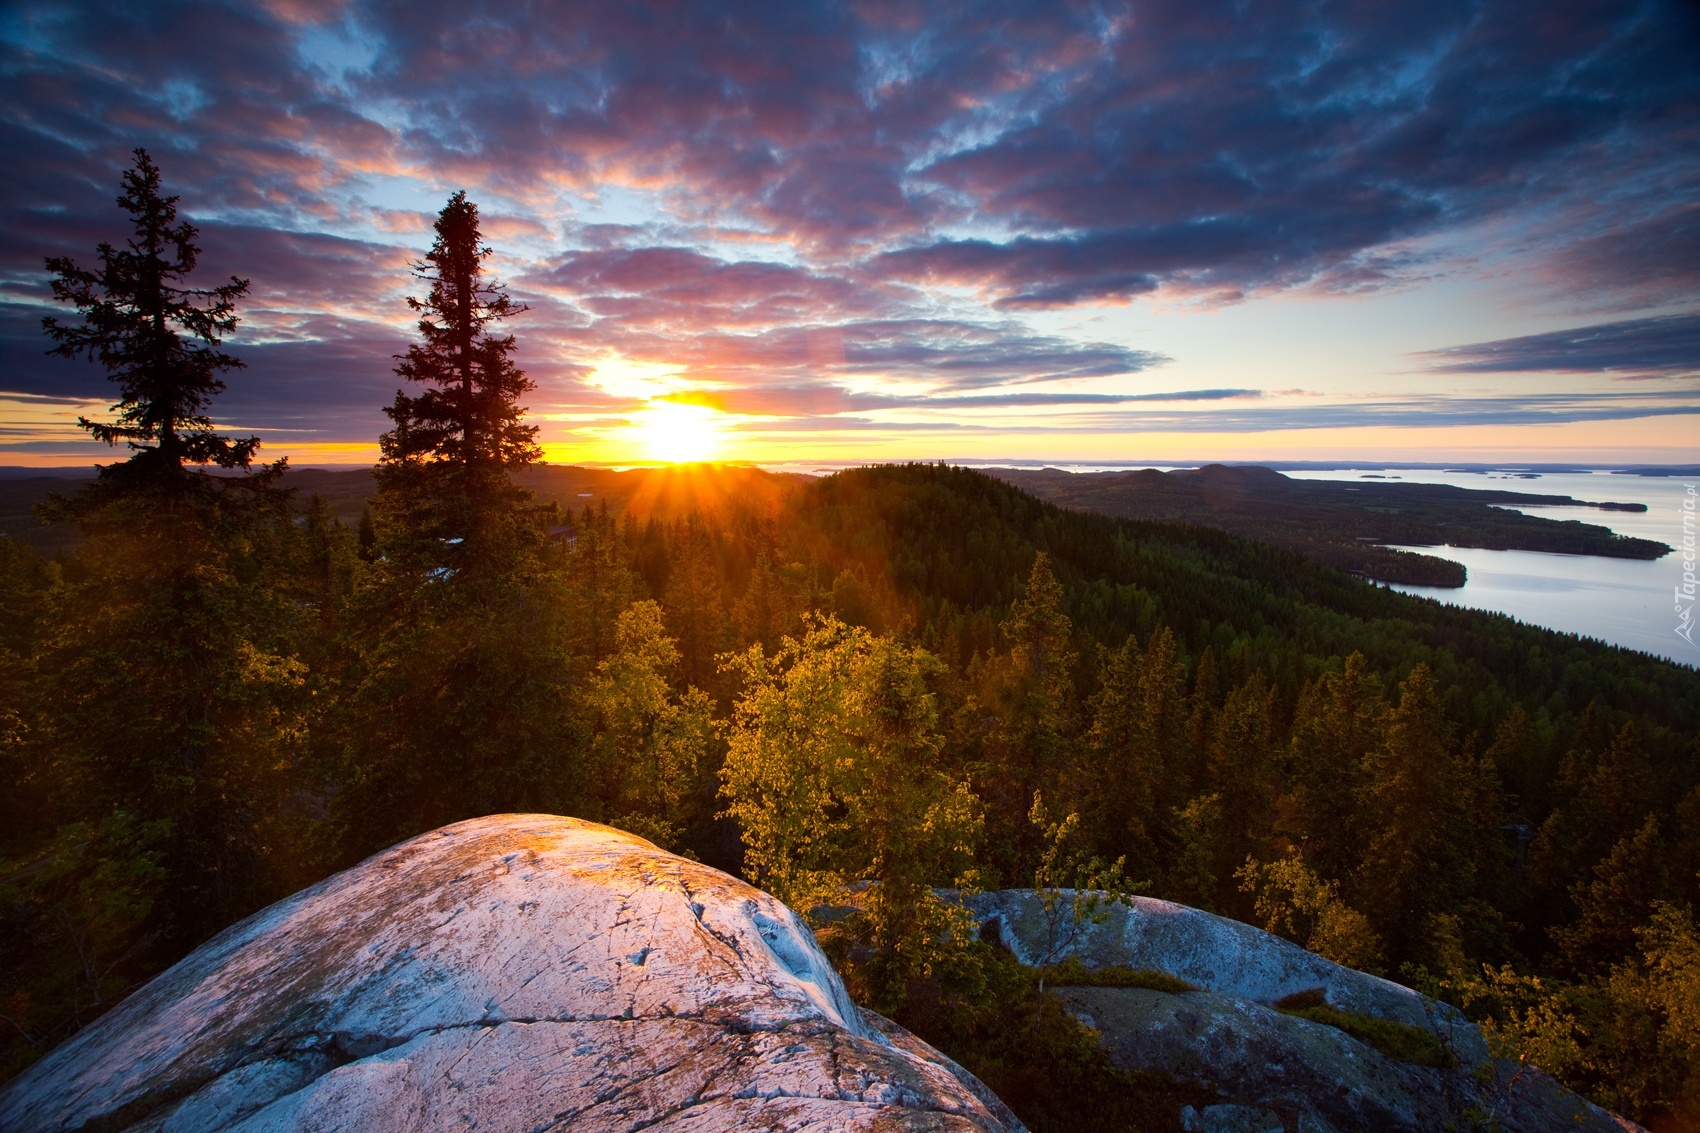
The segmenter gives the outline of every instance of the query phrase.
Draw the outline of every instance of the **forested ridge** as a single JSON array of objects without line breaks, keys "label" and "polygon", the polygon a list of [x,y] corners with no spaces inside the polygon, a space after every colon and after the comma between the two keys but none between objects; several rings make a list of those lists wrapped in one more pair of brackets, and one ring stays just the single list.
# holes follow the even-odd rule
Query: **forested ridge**
[{"label": "forested ridge", "polygon": [[[978,472],[924,464],[853,469],[769,495],[715,486],[763,474],[699,467],[685,515],[541,502],[517,482],[537,457],[503,323],[517,312],[483,270],[476,207],[457,195],[421,264],[420,342],[398,371],[424,392],[397,393],[369,514],[350,525],[321,500],[290,498],[282,465],[255,465],[255,446],[218,437],[203,411],[218,389],[220,323],[179,318],[173,342],[151,337],[166,320],[107,324],[108,367],[124,384],[132,453],[46,513],[80,529],[82,544],[49,560],[15,540],[0,541],[0,857],[0,1003],[6,1073],[14,1073],[222,927],[393,842],[466,816],[540,810],[608,822],[752,879],[797,908],[852,908],[819,928],[854,993],[969,1064],[1035,1128],[1138,1125],[1167,1084],[1118,1076],[1028,973],[976,938],[935,888],[1091,885],[1164,897],[1254,922],[1328,956],[1460,1003],[1512,1057],[1528,1057],[1619,1112],[1678,1129],[1700,1118],[1700,938],[1692,921],[1700,866],[1700,682],[1690,668],[1378,588],[1296,554],[1206,528],[1063,511]],[[54,266],[80,313],[154,261],[193,269],[192,241],[143,154],[125,182],[139,234],[125,272]]]}]

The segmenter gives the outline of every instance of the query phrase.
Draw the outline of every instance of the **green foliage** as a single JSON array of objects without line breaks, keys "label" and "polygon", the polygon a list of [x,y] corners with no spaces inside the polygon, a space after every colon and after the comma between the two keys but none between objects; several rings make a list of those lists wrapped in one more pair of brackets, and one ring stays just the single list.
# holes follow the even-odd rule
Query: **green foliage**
[{"label": "green foliage", "polygon": [[151,914],[170,877],[163,863],[170,832],[160,823],[144,824],[122,812],[110,814],[97,825],[72,823],[57,827],[49,843],[35,848],[32,860],[0,860],[0,900],[7,931],[0,935],[0,959],[8,976],[0,1004],[14,1037],[0,1073],[16,1072],[122,997],[157,962],[148,954],[159,942],[160,930]]},{"label": "green foliage", "polygon": [[1100,649],[1098,692],[1089,700],[1090,725],[1084,738],[1089,755],[1073,793],[1096,805],[1088,820],[1101,845],[1128,847],[1139,868],[1154,870],[1160,860],[1172,855],[1179,834],[1173,816],[1187,801],[1191,770],[1186,732],[1185,673],[1173,632],[1160,626],[1142,652],[1131,634],[1117,650]]},{"label": "green foliage", "polygon": [[342,689],[321,737],[337,751],[331,774],[339,787],[330,807],[349,855],[368,853],[401,838],[465,818],[507,811],[583,811],[593,798],[593,782],[583,758],[585,719],[573,709],[581,662],[571,651],[556,579],[546,576],[423,579],[411,587],[379,563],[353,599]]},{"label": "green foliage", "polygon": [[1033,887],[1040,899],[1047,933],[1037,963],[1042,972],[1056,964],[1091,926],[1106,922],[1115,903],[1125,904],[1147,884],[1129,881],[1124,875],[1124,858],[1109,864],[1076,846],[1080,815],[1071,813],[1060,821],[1052,821],[1041,794],[1036,792],[1028,820],[1042,835],[1042,850],[1033,874]]},{"label": "green foliage", "polygon": [[1539,1066],[1602,1104],[1658,1128],[1685,1128],[1700,1120],[1700,933],[1689,905],[1658,901],[1637,932],[1634,953],[1607,971],[1575,983],[1517,972],[1510,966],[1483,966],[1480,976],[1463,972],[1448,982],[1448,990],[1480,1024],[1494,1054]]},{"label": "green foliage", "polygon": [[204,411],[223,384],[216,375],[241,364],[215,348],[233,325],[243,281],[201,291],[181,286],[199,257],[194,226],[176,219],[175,198],[161,197],[159,172],[140,150],[119,204],[131,213],[136,233],[123,251],[102,244],[99,273],[50,260],[55,297],[78,306],[81,326],[43,321],[61,356],[88,355],[105,365],[122,388],[116,425],[83,424],[106,442],[128,441],[131,458],[107,467],[73,499],[52,501],[49,514],[75,522],[84,540],[75,557],[50,567],[10,551],[0,597],[0,750],[11,822],[0,846],[4,959],[0,992],[12,1022],[0,1058],[15,1066],[91,1017],[198,941],[269,900],[303,845],[287,804],[307,754],[312,675],[298,648],[313,605],[296,567],[317,557],[309,542],[323,529],[297,529],[275,484],[282,463],[247,476],[212,476],[184,464],[247,468],[259,442],[218,437]]},{"label": "green foliage", "polygon": [[694,516],[682,524],[670,549],[670,560],[664,597],[668,625],[678,642],[682,677],[693,687],[711,688],[715,682],[716,658],[730,643],[729,604],[723,589],[722,573],[716,560],[716,540]]},{"label": "green foliage", "polygon": [[772,660],[757,647],[727,660],[745,687],[731,719],[721,790],[743,833],[746,870],[764,887],[798,909],[843,897],[854,882],[875,882],[862,893],[855,930],[876,952],[861,983],[876,1005],[900,1004],[911,982],[931,977],[938,966],[955,964],[973,929],[965,910],[939,900],[932,885],[972,886],[973,850],[981,829],[980,804],[966,784],[938,766],[942,745],[936,695],[931,686],[941,669],[932,655],[823,615],[812,618],[802,640],[787,638]]},{"label": "green foliage", "polygon": [[1040,837],[1045,827],[1030,818],[1039,791],[1060,785],[1074,764],[1079,720],[1075,672],[1078,657],[1072,646],[1072,623],[1063,609],[1063,591],[1051,568],[1049,558],[1042,552],[1034,557],[1024,592],[1017,597],[999,630],[1009,649],[992,653],[966,674],[972,689],[958,718],[963,748],[976,753],[967,759],[977,792],[988,803],[988,858],[1004,876],[1018,876],[1030,869],[1045,847]]},{"label": "green foliage", "polygon": [[[246,462],[253,450],[202,428],[240,289],[188,290],[193,236],[141,164],[125,183],[144,223],[129,252],[102,251],[104,274],[55,269],[85,328],[49,327],[65,351],[105,357],[127,390],[112,438],[140,446],[59,515],[76,518],[85,542],[55,563],[0,541],[0,1012],[12,1020],[0,1056],[15,1068],[230,920],[379,847],[443,823],[493,811],[550,810],[606,820],[754,879],[802,909],[824,899],[851,911],[821,933],[858,997],[897,1015],[984,1076],[1035,1128],[1152,1123],[1199,1098],[1115,1071],[1091,1034],[1042,991],[1045,980],[1182,992],[1168,976],[1057,964],[1030,971],[973,940],[968,915],[933,895],[935,885],[1034,885],[1045,898],[1051,961],[1131,891],[1126,862],[1162,896],[1252,919],[1338,961],[1395,971],[1469,1006],[1501,1044],[1637,1116],[1690,1115],[1694,1109],[1694,934],[1683,910],[1700,895],[1700,683],[1678,666],[1372,587],[1293,554],[1204,528],[1059,511],[982,474],[937,466],[865,468],[802,483],[746,469],[668,473],[649,494],[617,489],[623,473],[524,468],[537,454],[519,400],[529,387],[495,325],[518,310],[484,274],[475,207],[457,195],[439,218],[417,342],[398,371],[426,389],[396,398],[373,497],[357,475],[326,500],[290,501],[272,469],[246,478],[202,475],[183,462]],[[104,315],[149,271],[171,288],[150,372],[139,329]],[[568,480],[633,506],[563,511]],[[1329,1023],[1394,1048],[1401,1041],[1320,1003]],[[660,507],[663,498],[725,502],[713,515]],[[557,499],[538,507],[525,486],[553,483]]]},{"label": "green foliage", "polygon": [[1365,816],[1360,806],[1371,754],[1384,744],[1389,711],[1378,680],[1368,670],[1364,654],[1353,651],[1340,672],[1324,672],[1301,695],[1292,726],[1290,784],[1281,821],[1282,832],[1302,843],[1305,855],[1326,877],[1343,877],[1354,867],[1363,840]]},{"label": "green foliage", "polygon": [[1337,963],[1378,975],[1382,970],[1382,946],[1368,918],[1340,899],[1338,882],[1324,880],[1308,868],[1302,857],[1295,855],[1264,864],[1250,857],[1234,876],[1240,880],[1240,889],[1255,896],[1255,913],[1265,928]]},{"label": "green foliage", "polygon": [[616,825],[640,833],[668,849],[678,849],[686,829],[701,822],[713,794],[708,758],[715,734],[707,696],[693,687],[675,695],[669,676],[678,667],[679,655],[672,639],[665,634],[660,606],[648,600],[633,604],[618,617],[615,652],[599,664],[586,689],[588,707],[595,719],[592,757],[598,797]]}]

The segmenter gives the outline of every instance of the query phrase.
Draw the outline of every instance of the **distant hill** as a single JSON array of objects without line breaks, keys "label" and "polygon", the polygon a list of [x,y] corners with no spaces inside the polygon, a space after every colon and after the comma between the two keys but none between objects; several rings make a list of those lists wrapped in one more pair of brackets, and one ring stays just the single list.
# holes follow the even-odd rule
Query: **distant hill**
[{"label": "distant hill", "polygon": [[[810,478],[794,473],[774,473],[751,467],[731,465],[680,465],[622,470],[576,466],[538,465],[516,475],[516,482],[536,493],[538,500],[576,511],[605,504],[612,514],[671,519],[693,513],[724,518],[738,512],[761,516],[769,513]],[[73,495],[91,477],[76,470],[51,469],[48,474],[0,478],[0,535],[19,539],[47,556],[79,542],[77,533],[65,525],[41,525],[33,507],[52,495]],[[304,468],[287,471],[282,484],[296,491],[296,505],[303,508],[313,495],[321,496],[344,524],[355,525],[375,486],[372,469],[342,470]]]},{"label": "distant hill", "polygon": [[1671,551],[1664,543],[1618,535],[1605,527],[1528,515],[1506,509],[1525,506],[1588,506],[1606,510],[1645,511],[1645,505],[1576,500],[1572,497],[1412,483],[1379,483],[1297,480],[1266,467],[1209,465],[1195,470],[1074,473],[1058,470],[987,469],[988,473],[1053,504],[1127,518],[1199,523],[1290,549],[1332,566],[1382,582],[1457,587],[1466,581],[1463,566],[1441,557],[1387,549],[1384,544],[1521,550],[1654,560]]}]

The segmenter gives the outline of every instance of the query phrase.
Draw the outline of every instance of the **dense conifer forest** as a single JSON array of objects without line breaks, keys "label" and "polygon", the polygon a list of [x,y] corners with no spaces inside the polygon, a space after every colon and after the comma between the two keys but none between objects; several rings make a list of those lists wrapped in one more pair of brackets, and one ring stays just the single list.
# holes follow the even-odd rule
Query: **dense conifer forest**
[{"label": "dense conifer forest", "polygon": [[507,328],[518,309],[486,272],[476,207],[457,194],[419,271],[419,343],[406,357],[367,520],[344,524],[323,499],[291,497],[280,465],[256,465],[256,443],[219,437],[208,418],[243,282],[193,292],[194,238],[142,154],[124,185],[136,236],[95,271],[49,264],[82,324],[48,327],[60,349],[96,356],[122,385],[118,425],[96,434],[132,449],[44,516],[77,526],[82,543],[49,559],[15,540],[0,541],[0,1065],[11,1075],[224,926],[395,841],[471,815],[540,810],[607,822],[751,879],[801,910],[835,906],[820,935],[858,998],[906,1023],[978,1072],[1036,1128],[1135,1123],[1164,1084],[1119,1078],[1029,973],[972,936],[938,887],[1088,886],[1160,896],[1256,923],[1322,954],[1460,1004],[1510,1056],[1531,1059],[1604,1104],[1654,1125],[1700,1121],[1700,679],[1662,660],[1379,589],[1300,555],[1203,527],[1066,512],[980,473],[933,464],[858,468],[764,495],[712,486],[750,470],[691,469],[701,507],[660,515],[596,499],[570,511],[519,486],[538,455]]}]

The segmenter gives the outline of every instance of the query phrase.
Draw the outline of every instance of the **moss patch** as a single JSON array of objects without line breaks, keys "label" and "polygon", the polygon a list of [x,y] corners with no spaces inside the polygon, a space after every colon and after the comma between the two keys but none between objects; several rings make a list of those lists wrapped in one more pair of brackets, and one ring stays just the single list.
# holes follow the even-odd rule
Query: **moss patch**
[{"label": "moss patch", "polygon": [[1434,1068],[1448,1068],[1457,1062],[1431,1032],[1423,1028],[1340,1009],[1328,1003],[1321,988],[1292,994],[1272,1004],[1279,1012],[1335,1028],[1367,1044],[1393,1059]]},{"label": "moss patch", "polygon": [[1045,985],[1059,987],[1072,986],[1145,989],[1172,994],[1179,994],[1198,990],[1195,986],[1177,977],[1151,969],[1134,969],[1122,966],[1111,966],[1089,969],[1077,958],[1071,957],[1064,962],[1041,969]]}]

